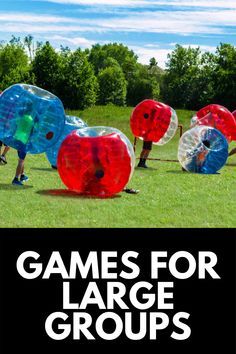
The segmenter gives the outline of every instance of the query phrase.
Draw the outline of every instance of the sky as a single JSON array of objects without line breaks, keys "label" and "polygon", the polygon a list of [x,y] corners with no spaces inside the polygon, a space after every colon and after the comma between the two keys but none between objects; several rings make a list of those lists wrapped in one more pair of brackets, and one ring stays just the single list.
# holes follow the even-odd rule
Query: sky
[{"label": "sky", "polygon": [[164,69],[167,61],[167,54],[173,50],[176,44],[195,48],[199,46],[202,52],[208,51],[215,52],[217,46],[221,43],[229,43],[236,46],[236,0],[230,0],[93,0],[0,0],[0,40],[9,41],[13,35],[22,39],[29,34],[33,36],[34,41],[49,41],[54,48],[60,48],[60,45],[67,46],[72,50],[79,47],[83,49],[88,48],[97,43],[103,44],[115,42],[122,43],[132,49],[138,57],[139,62],[145,64],[149,63],[150,58],[155,57],[160,67]]}]

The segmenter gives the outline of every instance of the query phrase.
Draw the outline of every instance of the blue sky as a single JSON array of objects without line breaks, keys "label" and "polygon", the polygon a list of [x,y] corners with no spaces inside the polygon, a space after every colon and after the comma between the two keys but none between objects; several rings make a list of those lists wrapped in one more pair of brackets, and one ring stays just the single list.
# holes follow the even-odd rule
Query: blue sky
[{"label": "blue sky", "polygon": [[236,45],[236,0],[230,0],[94,0],[0,0],[0,40],[9,40],[14,35],[23,39],[26,35],[31,34],[35,41],[49,41],[57,49],[61,45],[69,47],[73,50],[80,46],[82,49],[89,48],[96,43],[104,44],[111,42],[116,42],[125,44],[137,54],[139,62],[148,64],[150,58],[155,56],[159,65],[164,69],[167,56],[177,43],[186,46],[196,47],[200,46],[201,50],[214,52],[216,48],[221,42]]}]

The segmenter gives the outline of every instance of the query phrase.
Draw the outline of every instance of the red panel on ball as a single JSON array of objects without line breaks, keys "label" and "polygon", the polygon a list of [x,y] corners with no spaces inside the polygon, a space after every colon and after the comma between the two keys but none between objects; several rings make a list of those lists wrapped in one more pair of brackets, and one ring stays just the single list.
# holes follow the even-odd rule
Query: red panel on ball
[{"label": "red panel on ball", "polygon": [[167,130],[170,124],[171,118],[171,108],[163,103],[158,102],[154,100],[147,99],[138,104],[134,109],[131,115],[130,121],[130,125],[133,135],[140,138],[144,139],[146,141],[150,141],[157,142],[163,137]]},{"label": "red panel on ball", "polygon": [[57,161],[59,174],[64,184],[71,190],[77,191],[79,193],[94,196],[111,196],[121,191],[129,181],[131,170],[131,158],[128,151],[126,143],[120,137],[118,133],[112,133],[107,135],[94,137],[81,137],[77,135],[76,131],[72,131],[63,142],[60,148]]},{"label": "red panel on ball", "polygon": [[235,124],[236,122],[236,111],[235,109],[232,113],[233,116],[235,120]]},{"label": "red panel on ball", "polygon": [[219,130],[229,141],[234,140],[236,140],[236,122],[233,115],[228,109],[223,106],[216,104],[211,104],[206,106],[199,110],[196,114],[197,120],[197,124],[202,125],[210,126]]}]

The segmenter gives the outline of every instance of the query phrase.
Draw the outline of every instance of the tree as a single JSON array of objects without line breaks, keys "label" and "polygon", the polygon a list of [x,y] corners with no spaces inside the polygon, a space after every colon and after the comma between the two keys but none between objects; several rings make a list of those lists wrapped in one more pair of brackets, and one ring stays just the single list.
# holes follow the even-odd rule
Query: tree
[{"label": "tree", "polygon": [[194,81],[196,82],[195,89],[198,93],[198,105],[196,108],[197,110],[209,104],[210,103],[214,102],[215,98],[215,85],[214,74],[216,63],[214,54],[209,52],[205,52],[202,56],[198,79]]},{"label": "tree", "polygon": [[201,53],[199,48],[190,48],[192,47],[185,48],[177,44],[175,48],[170,55],[168,54],[167,70],[162,85],[162,95],[165,102],[172,106],[178,108],[182,108],[193,109],[197,107],[199,103],[200,92],[198,86],[198,79],[200,74],[201,58]]},{"label": "tree", "polygon": [[32,62],[34,55],[35,48],[34,50],[33,36],[31,35],[27,35],[24,39],[24,43],[26,46],[28,50],[29,54],[30,62]]},{"label": "tree", "polygon": [[215,65],[213,73],[214,86],[215,92],[214,98],[217,103],[222,105],[226,107],[232,111],[236,109],[236,49],[233,45],[229,44],[221,44],[217,47],[215,55]]},{"label": "tree", "polygon": [[133,106],[137,105],[140,102],[145,99],[151,99],[158,100],[160,96],[160,79],[161,75],[158,67],[151,67],[147,65],[143,65],[138,63],[136,67],[136,71],[133,77],[129,82],[127,99],[129,104]]},{"label": "tree", "polygon": [[133,70],[137,61],[137,57],[132,50],[122,44],[114,43],[111,43],[103,45],[97,44],[93,45],[89,53],[88,58],[89,62],[93,64],[96,76],[100,70],[106,66],[105,62],[108,57],[115,59],[118,63],[122,69],[125,75],[126,79],[128,78],[131,69]]},{"label": "tree", "polygon": [[152,67],[157,67],[158,63],[154,57],[152,57],[149,62],[149,66]]},{"label": "tree", "polygon": [[28,57],[24,49],[23,45],[20,41],[20,39],[13,36],[9,43],[5,44],[6,43],[0,43],[0,75],[1,91],[12,85],[18,83],[26,83],[32,81],[29,72],[29,64]]},{"label": "tree", "polygon": [[58,93],[58,85],[60,80],[62,65],[60,54],[56,52],[56,51],[51,45],[48,41],[43,45],[38,47],[34,58],[32,62],[32,67],[31,71],[35,76],[35,84],[40,87],[53,93],[56,94]]},{"label": "tree", "polygon": [[122,44],[114,43],[111,43],[103,45],[97,44],[93,45],[88,55],[89,62],[93,65],[94,69],[96,75],[107,66],[106,62],[108,58],[113,58],[119,65],[124,74],[125,78],[127,82],[127,100],[129,103],[129,86],[134,79],[135,73],[137,69],[137,57],[132,50]]},{"label": "tree", "polygon": [[93,69],[91,65],[88,61],[86,54],[79,49],[73,52],[67,50],[60,53],[62,63],[61,74],[59,82],[60,91],[59,92],[62,101],[67,108],[76,109],[83,109],[90,106],[95,104],[97,96],[98,86],[96,77],[95,77]]},{"label": "tree", "polygon": [[126,102],[127,84],[126,79],[125,81],[125,76],[118,62],[111,58],[109,58],[103,63],[107,66],[98,73],[99,92],[99,96],[98,100],[99,104],[105,105],[110,103],[121,106],[124,106]]}]

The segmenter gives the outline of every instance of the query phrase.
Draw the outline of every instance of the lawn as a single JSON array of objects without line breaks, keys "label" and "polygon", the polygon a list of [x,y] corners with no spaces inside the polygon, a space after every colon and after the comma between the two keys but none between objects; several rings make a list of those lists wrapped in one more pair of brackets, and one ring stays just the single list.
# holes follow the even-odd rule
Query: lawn
[{"label": "lawn", "polygon": [[[8,164],[0,167],[1,211],[0,227],[11,228],[28,227],[39,228],[67,227],[80,228],[134,228],[204,228],[234,228],[236,224],[235,212],[236,208],[236,190],[235,186],[236,168],[236,154],[229,158],[226,165],[221,169],[219,174],[211,175],[194,174],[183,172],[178,162],[162,162],[152,160],[148,161],[149,169],[135,169],[133,176],[129,184],[130,187],[141,190],[138,194],[134,195],[122,192],[112,198],[104,199],[83,197],[67,191],[58,174],[57,170],[51,168],[45,154],[27,155],[25,163],[26,173],[31,179],[22,187],[11,186],[11,182],[14,175],[17,159],[16,151],[12,148],[7,155]],[[120,108],[112,106],[95,107],[82,111],[67,111],[67,114],[76,115],[80,117],[92,126],[99,125],[116,127],[124,132],[133,144],[133,138],[129,126],[129,120],[132,108],[128,107]],[[175,138],[169,143],[164,146],[154,146],[150,156],[165,159],[177,159],[179,132],[178,130]],[[194,112],[189,111],[177,110],[178,117],[185,130],[188,128],[190,119]],[[136,156],[138,157],[142,145],[141,141],[137,141]],[[230,143],[230,149],[236,146],[236,143]]]}]

